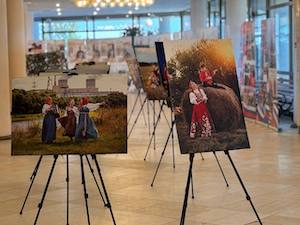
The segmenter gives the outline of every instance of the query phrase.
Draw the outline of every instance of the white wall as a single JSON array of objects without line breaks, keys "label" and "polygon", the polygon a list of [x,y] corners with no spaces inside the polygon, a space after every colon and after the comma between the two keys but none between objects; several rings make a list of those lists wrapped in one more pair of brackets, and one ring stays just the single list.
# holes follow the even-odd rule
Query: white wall
[{"label": "white wall", "polygon": [[1,109],[0,112],[1,123],[0,130],[0,137],[10,136],[11,132],[11,128],[10,109],[10,94],[9,75],[8,52],[8,48],[7,25],[7,15],[6,11],[7,9],[6,0],[0,0],[0,56],[0,97],[1,95],[0,102]]}]

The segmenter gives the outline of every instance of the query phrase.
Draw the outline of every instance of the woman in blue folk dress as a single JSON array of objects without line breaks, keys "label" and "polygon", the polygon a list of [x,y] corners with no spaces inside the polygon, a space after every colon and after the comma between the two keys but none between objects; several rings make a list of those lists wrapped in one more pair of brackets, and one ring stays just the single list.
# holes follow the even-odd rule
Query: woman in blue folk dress
[{"label": "woman in blue folk dress", "polygon": [[100,105],[102,105],[105,103],[98,103],[94,104],[90,103],[88,97],[83,97],[80,102],[79,113],[79,117],[78,124],[76,128],[75,138],[77,141],[91,139],[95,139],[99,138],[99,134],[94,122],[91,118],[89,114],[89,112],[94,111],[98,109]]},{"label": "woman in blue folk dress", "polygon": [[48,144],[49,144],[53,143],[56,139],[56,118],[59,117],[58,109],[57,105],[54,105],[53,102],[52,98],[49,96],[45,98],[45,104],[43,105],[42,112],[44,115],[42,130],[42,142]]}]

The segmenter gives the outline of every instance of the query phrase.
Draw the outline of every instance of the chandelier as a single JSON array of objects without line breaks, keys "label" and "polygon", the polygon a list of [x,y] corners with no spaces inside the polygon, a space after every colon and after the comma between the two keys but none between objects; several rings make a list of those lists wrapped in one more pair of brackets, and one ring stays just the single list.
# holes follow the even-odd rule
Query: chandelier
[{"label": "chandelier", "polygon": [[145,7],[153,4],[155,0],[74,0],[74,4],[75,3],[77,7],[103,7],[101,8],[108,7],[141,7],[139,6]]}]

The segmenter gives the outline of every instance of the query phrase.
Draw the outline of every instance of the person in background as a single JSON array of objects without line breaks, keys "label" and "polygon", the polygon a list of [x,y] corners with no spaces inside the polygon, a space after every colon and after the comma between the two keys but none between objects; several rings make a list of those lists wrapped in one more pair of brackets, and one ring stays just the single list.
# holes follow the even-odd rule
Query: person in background
[{"label": "person in background", "polygon": [[98,109],[101,105],[105,104],[105,102],[93,104],[89,102],[89,98],[87,97],[83,97],[80,101],[79,114],[79,118],[77,128],[76,126],[75,139],[77,141],[91,139],[95,139],[99,138],[99,134],[94,122],[91,118],[89,114],[92,111],[94,111]]},{"label": "person in background", "polygon": [[77,107],[75,106],[75,102],[73,98],[69,98],[68,100],[68,104],[66,108],[65,115],[62,117],[58,119],[58,120],[64,128],[65,130],[64,135],[70,137],[71,140],[73,140],[74,135],[75,137],[76,128],[76,124],[78,120],[79,115],[79,111]]},{"label": "person in background", "polygon": [[218,85],[213,81],[213,77],[217,71],[218,70],[214,70],[212,75],[208,69],[207,69],[205,64],[200,63],[200,68],[198,72],[199,78],[199,79],[204,87],[218,87]]},{"label": "person in background", "polygon": [[51,97],[49,96],[47,96],[45,100],[45,104],[43,105],[42,112],[44,116],[42,128],[42,142],[48,144],[49,144],[53,143],[56,139],[56,118],[60,117],[59,116],[59,110],[57,105],[53,104],[53,101]]},{"label": "person in background", "polygon": [[190,80],[189,85],[190,90],[189,97],[190,103],[193,105],[192,116],[190,127],[190,138],[195,138],[196,136],[197,130],[199,131],[200,135],[200,137],[209,137],[211,136],[214,129],[214,125],[210,114],[206,105],[208,99],[203,89],[198,86],[195,82],[191,81]]}]

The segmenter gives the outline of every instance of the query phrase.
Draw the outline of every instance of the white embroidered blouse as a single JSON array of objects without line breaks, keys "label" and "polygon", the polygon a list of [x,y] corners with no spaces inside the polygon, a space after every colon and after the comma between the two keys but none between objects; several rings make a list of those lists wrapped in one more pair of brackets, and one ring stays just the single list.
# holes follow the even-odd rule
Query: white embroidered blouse
[{"label": "white embroidered blouse", "polygon": [[201,90],[200,88],[195,90],[194,89],[191,93],[190,91],[189,97],[191,105],[192,104],[198,104],[204,101],[205,103],[208,99],[205,93],[202,88]]}]

